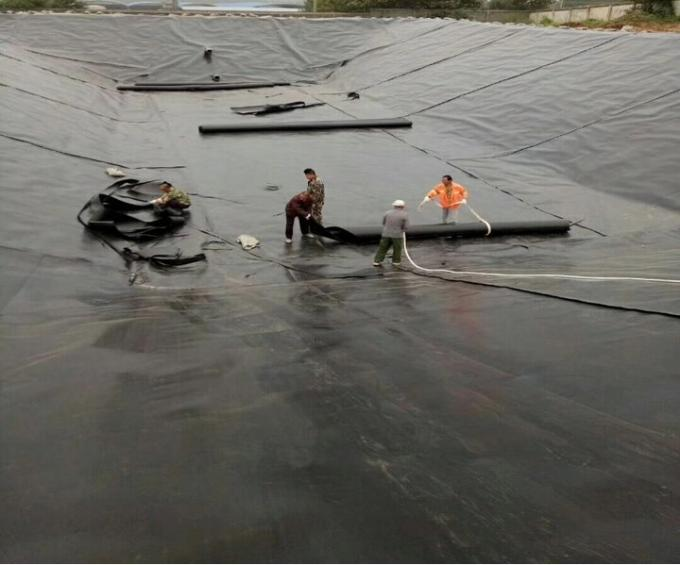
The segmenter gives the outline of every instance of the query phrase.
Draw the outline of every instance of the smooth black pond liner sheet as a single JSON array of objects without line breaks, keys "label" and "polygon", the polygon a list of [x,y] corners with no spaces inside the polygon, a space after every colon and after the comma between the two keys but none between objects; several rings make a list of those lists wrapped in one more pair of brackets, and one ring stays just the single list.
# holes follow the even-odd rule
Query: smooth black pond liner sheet
[{"label": "smooth black pond liner sheet", "polygon": [[212,124],[199,125],[198,129],[201,134],[240,133],[267,132],[316,131],[350,129],[377,129],[408,128],[412,127],[412,122],[404,118],[381,118],[379,119],[353,120],[291,122],[267,123]]},{"label": "smooth black pond liner sheet", "polygon": [[[454,224],[442,224],[412,225],[406,232],[407,240],[419,240],[446,237],[487,237],[487,228],[484,224],[476,223]],[[380,240],[382,232],[382,226],[370,227],[365,226],[357,227],[322,226],[313,221],[310,227],[314,234],[347,243],[360,244],[376,243]],[[489,236],[525,235],[530,234],[563,234],[570,230],[571,222],[564,220],[553,220],[551,221],[517,222],[509,222],[495,223]]]},{"label": "smooth black pond liner sheet", "polygon": [[[679,285],[631,280],[604,281],[458,276],[463,272],[594,275],[680,279],[680,197],[677,151],[680,141],[679,35],[594,32],[437,19],[192,17],[0,14],[0,452],[0,560],[10,562],[675,562],[680,554],[680,469]],[[412,225],[436,223],[442,215],[434,205],[416,206],[445,173],[469,189],[468,203],[490,223],[574,220],[569,233],[407,240],[409,253],[418,265],[447,273],[371,267],[375,246],[342,244],[322,237],[284,242],[284,206],[306,186],[306,167],[314,168],[326,184],[324,222],[330,226],[377,226],[395,198],[405,199]],[[124,261],[74,218],[81,206],[113,182],[104,171],[112,165],[141,180],[162,178],[192,192],[191,216],[183,226],[160,238],[140,241],[108,234],[109,241],[134,259]],[[200,136],[197,125],[247,121],[229,109],[288,100],[327,102],[300,115],[315,121],[407,117],[414,128]],[[207,82],[215,74],[225,83],[289,82],[292,86],[211,92],[120,92],[118,84]],[[175,257],[179,248],[183,257],[204,253],[207,259],[181,268],[159,268],[133,254]],[[261,246],[247,253],[235,241],[242,233],[257,237]],[[290,119],[285,113],[250,119],[271,124]],[[456,221],[475,222],[464,208]]]}]

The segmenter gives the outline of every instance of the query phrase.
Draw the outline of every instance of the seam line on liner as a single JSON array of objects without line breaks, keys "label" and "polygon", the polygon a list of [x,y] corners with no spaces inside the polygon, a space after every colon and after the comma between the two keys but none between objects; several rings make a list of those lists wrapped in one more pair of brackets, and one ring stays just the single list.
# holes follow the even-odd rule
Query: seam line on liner
[{"label": "seam line on liner", "polygon": [[652,103],[664,98],[680,92],[680,87],[652,98],[637,102],[619,109],[614,112],[553,136],[519,148],[485,156],[457,157],[458,160],[479,160],[494,159],[514,155],[571,134],[589,127],[604,121],[612,120],[620,116],[641,106]]},{"label": "seam line on liner", "polygon": [[[370,48],[363,52],[356,54],[353,58],[344,59],[330,63],[323,66],[331,66],[332,69],[324,79],[324,82],[330,80],[338,70],[364,56],[370,53],[395,46],[396,45],[402,45],[410,41],[422,38],[424,36],[435,32],[455,24],[456,22],[449,22],[447,23],[422,33],[401,42],[395,41],[383,45]],[[344,94],[344,92],[338,92],[336,93],[324,93],[327,94]]]},{"label": "seam line on liner", "polygon": [[26,47],[24,49],[28,52],[36,55],[74,62],[98,65],[104,65],[127,69],[138,69],[143,70],[145,67],[138,65],[128,65],[107,61],[95,61],[51,53],[32,48]]},{"label": "seam line on liner", "polygon": [[4,133],[0,131],[0,136],[20,143],[24,143],[41,149],[58,153],[66,156],[109,165],[113,165],[120,168],[131,170],[155,170],[178,169],[186,168],[186,165],[148,166],[139,166],[131,167],[118,163],[95,158],[84,155],[77,154],[64,151],[27,140]]},{"label": "seam line on liner", "polygon": [[466,92],[461,93],[453,97],[407,114],[402,117],[407,117],[421,113],[443,105],[469,95],[503,83],[526,75],[545,68],[565,61],[620,39],[620,37],[612,37],[600,43],[577,52],[522,72],[482,86]]},{"label": "seam line on liner", "polygon": [[401,41],[396,40],[385,44],[370,48],[360,53],[349,59],[342,60],[341,66],[343,66],[373,52],[378,51],[392,47],[396,45],[400,46],[411,41],[418,40],[431,33],[434,33],[452,25],[455,25],[459,22],[448,22],[446,23],[416,35],[408,39]]},{"label": "seam line on liner", "polygon": [[0,52],[0,56],[40,69],[63,78],[66,78],[92,87],[107,91],[110,91],[110,89],[92,82],[63,73],[54,70],[10,55]]},{"label": "seam line on liner", "polygon": [[46,150],[72,157],[109,165],[113,165],[117,167],[128,169],[129,167],[122,164],[77,154],[64,151],[37,143],[0,132],[0,136],[17,142],[23,143]]},{"label": "seam line on liner", "polygon": [[478,51],[496,43],[511,37],[521,32],[523,30],[516,30],[501,37],[495,38],[484,43],[466,49],[454,55],[443,58],[397,75],[393,76],[368,86],[362,87],[356,90],[358,92],[364,91],[394,80],[404,77],[427,68],[456,58],[469,53]]},{"label": "seam line on liner", "polygon": [[27,95],[36,97],[50,102],[68,107],[75,110],[85,112],[91,115],[99,117],[119,123],[140,124],[148,124],[153,122],[147,121],[134,121],[124,120],[103,114],[55,99],[8,84],[0,83],[0,87],[8,88]]}]

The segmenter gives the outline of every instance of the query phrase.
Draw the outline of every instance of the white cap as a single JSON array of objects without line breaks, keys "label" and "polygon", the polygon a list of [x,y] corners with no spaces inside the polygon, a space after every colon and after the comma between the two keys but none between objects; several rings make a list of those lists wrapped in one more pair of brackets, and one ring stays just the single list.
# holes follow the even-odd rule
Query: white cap
[{"label": "white cap", "polygon": [[395,200],[392,204],[393,207],[405,207],[405,202],[402,200]]}]

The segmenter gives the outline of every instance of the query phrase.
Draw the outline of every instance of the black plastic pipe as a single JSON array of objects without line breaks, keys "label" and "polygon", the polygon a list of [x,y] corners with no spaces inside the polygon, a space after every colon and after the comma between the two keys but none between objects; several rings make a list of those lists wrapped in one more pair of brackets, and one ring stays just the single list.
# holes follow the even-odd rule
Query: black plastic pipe
[{"label": "black plastic pipe", "polygon": [[404,118],[393,118],[391,119],[365,119],[332,121],[275,123],[249,123],[214,125],[199,125],[199,132],[203,134],[231,133],[262,132],[299,131],[368,128],[377,128],[382,129],[391,128],[412,127],[412,122]]},{"label": "black plastic pipe", "polygon": [[289,86],[290,83],[283,82],[261,83],[221,83],[217,82],[203,83],[151,83],[139,82],[132,85],[121,85],[117,86],[117,90],[122,91],[194,91],[217,90],[233,90],[244,89],[267,88],[278,86]]},{"label": "black plastic pipe", "polygon": [[[487,233],[487,227],[481,223],[467,223],[463,224],[445,224],[415,225],[410,227],[406,234],[408,240],[444,237],[484,237]],[[496,236],[534,234],[553,234],[566,233],[570,228],[571,222],[567,220],[549,220],[547,221],[508,222],[491,223],[491,237]],[[352,227],[348,228],[332,227],[324,227],[317,224],[312,224],[312,231],[318,235],[346,243],[359,244],[375,243],[381,239],[382,227]]]}]

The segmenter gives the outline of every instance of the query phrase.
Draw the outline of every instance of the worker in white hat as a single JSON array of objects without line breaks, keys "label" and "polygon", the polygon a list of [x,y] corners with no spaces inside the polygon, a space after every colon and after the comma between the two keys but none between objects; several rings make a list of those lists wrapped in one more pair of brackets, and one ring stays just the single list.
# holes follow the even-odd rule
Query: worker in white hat
[{"label": "worker in white hat", "polygon": [[401,256],[403,248],[403,235],[409,226],[408,215],[405,209],[405,202],[402,200],[396,200],[392,203],[393,209],[385,213],[383,220],[383,229],[381,239],[373,263],[374,267],[380,267],[390,247],[392,247],[392,265],[399,266],[401,262]]}]

